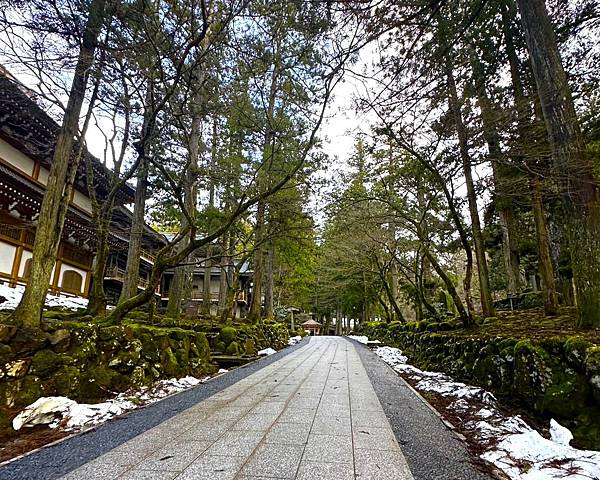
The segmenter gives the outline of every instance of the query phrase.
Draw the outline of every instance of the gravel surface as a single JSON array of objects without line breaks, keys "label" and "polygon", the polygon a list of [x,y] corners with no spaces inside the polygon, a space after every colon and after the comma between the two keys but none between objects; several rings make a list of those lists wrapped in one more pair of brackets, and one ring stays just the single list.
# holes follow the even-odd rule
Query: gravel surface
[{"label": "gravel surface", "polygon": [[404,383],[402,379],[375,354],[362,344],[353,342],[396,436],[413,475],[416,480],[489,480],[493,478],[479,471],[469,462],[470,455],[465,446],[449,428],[445,426],[437,415]]},{"label": "gravel surface", "polygon": [[0,467],[0,480],[49,480],[58,478],[107,452],[188,408],[209,397],[305,345],[307,338],[301,342],[272,355],[231,371],[210,381],[143,408],[134,411],[106,423],[94,429],[67,439],[53,446],[47,447]]}]

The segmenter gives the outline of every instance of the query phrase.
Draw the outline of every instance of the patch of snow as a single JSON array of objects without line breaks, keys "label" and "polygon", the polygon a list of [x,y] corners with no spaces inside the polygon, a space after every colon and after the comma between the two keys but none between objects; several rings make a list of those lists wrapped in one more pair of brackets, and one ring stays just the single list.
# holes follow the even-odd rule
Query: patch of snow
[{"label": "patch of snow", "polygon": [[363,344],[367,344],[369,340],[367,336],[360,336],[352,335],[348,335],[347,338],[349,338]]},{"label": "patch of snow", "polygon": [[495,412],[492,410],[488,408],[482,408],[475,414],[478,416],[482,418],[488,418],[494,415]]},{"label": "patch of snow", "polygon": [[[60,295],[56,295],[49,293],[46,295],[45,307],[59,307],[74,310],[82,309],[87,307],[88,299],[79,297]],[[0,310],[14,310],[19,303],[26,287],[19,285],[13,288],[4,284],[0,284],[0,296],[5,298],[6,300],[0,304]]]},{"label": "patch of snow", "polygon": [[[562,445],[541,436],[537,431],[531,429],[527,432],[509,435],[503,439],[490,451],[483,454],[482,458],[492,463],[503,470],[512,480],[552,480],[556,479],[587,480],[600,478],[600,452],[579,450],[566,445]],[[530,467],[522,471],[519,465],[527,464]]]},{"label": "patch of snow", "polygon": [[385,346],[383,347],[379,347],[374,350],[377,355],[381,358],[388,364],[393,367],[399,364],[406,364],[408,358],[402,354],[402,351],[397,348],[389,347]]},{"label": "patch of snow", "polygon": [[58,416],[62,418],[77,402],[64,397],[41,397],[23,410],[13,419],[12,423],[13,429],[18,431],[24,426],[30,427],[42,424],[48,424],[54,421]]},{"label": "patch of snow", "polygon": [[294,337],[290,337],[288,341],[288,345],[294,345],[298,343],[302,340],[302,337],[300,336],[292,336]]},{"label": "patch of snow", "polygon": [[258,351],[258,355],[261,356],[269,356],[274,354],[278,352],[277,351],[271,348],[266,348],[268,349],[265,349]]},{"label": "patch of snow", "polygon": [[223,374],[228,372],[229,371],[228,369],[220,368],[217,373],[217,375]]},{"label": "patch of snow", "polygon": [[484,389],[457,382],[443,373],[423,371],[407,363],[407,359],[400,350],[390,347],[375,348],[375,353],[391,366],[396,372],[407,375],[416,382],[415,386],[417,390],[437,393],[443,396],[456,399],[446,407],[458,416],[476,417],[481,420],[467,420],[463,427],[488,449],[480,456],[502,470],[512,480],[554,480],[558,479],[581,480],[600,479],[600,452],[579,450],[569,446],[572,436],[570,431],[552,419],[550,423],[550,433],[551,439],[547,439],[531,427],[519,416],[506,415],[501,412],[493,395]]},{"label": "patch of snow", "polygon": [[551,440],[557,444],[565,446],[569,446],[570,442],[573,438],[571,431],[561,425],[553,419],[551,419],[550,424],[550,429],[549,429]]},{"label": "patch of snow", "polygon": [[51,428],[61,427],[69,431],[101,424],[112,418],[143,405],[151,404],[173,394],[183,391],[207,381],[212,377],[200,379],[190,376],[177,379],[159,380],[151,386],[125,392],[120,394],[113,398],[99,404],[82,404],[65,397],[41,397],[23,410],[13,419],[12,425],[15,430],[42,424],[47,424]]}]

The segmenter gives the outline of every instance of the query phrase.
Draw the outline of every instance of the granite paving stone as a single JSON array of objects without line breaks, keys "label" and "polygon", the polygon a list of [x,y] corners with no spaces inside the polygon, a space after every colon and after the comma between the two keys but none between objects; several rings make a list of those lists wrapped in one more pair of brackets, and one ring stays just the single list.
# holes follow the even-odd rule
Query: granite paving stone
[{"label": "granite paving stone", "polygon": [[248,475],[263,476],[290,479],[294,479],[303,454],[303,447],[298,445],[285,445],[263,444],[250,458],[248,462],[242,470],[241,474]]},{"label": "granite paving stone", "polygon": [[352,437],[349,435],[345,436],[337,435],[319,435],[311,433],[304,454],[303,459],[314,462],[349,463],[353,463],[353,454]]},{"label": "granite paving stone", "polygon": [[[371,380],[375,366],[365,363],[363,347],[341,337],[314,337],[272,360],[265,359],[261,368],[249,366],[229,372],[223,376],[238,375],[237,380],[194,402],[178,404],[177,398],[184,398],[185,393],[162,401],[174,411],[157,422],[117,443],[73,469],[60,472],[60,461],[49,453],[45,453],[47,477],[33,474],[33,479],[102,480],[259,480],[263,479],[340,480],[352,479],[421,480],[451,480],[454,476],[415,477],[397,441],[403,434],[392,429],[378,389]],[[12,471],[23,472],[17,462]],[[244,368],[250,368],[250,373],[242,375]],[[157,406],[147,407],[147,415]],[[197,388],[210,388],[210,382]],[[10,480],[27,477],[7,476]],[[390,370],[380,363],[378,368]]]},{"label": "granite paving stone", "polygon": [[[301,463],[296,479],[299,480],[352,480],[355,478],[354,473],[354,468],[352,463],[333,463],[311,462]],[[392,480],[393,476],[389,478]]]}]

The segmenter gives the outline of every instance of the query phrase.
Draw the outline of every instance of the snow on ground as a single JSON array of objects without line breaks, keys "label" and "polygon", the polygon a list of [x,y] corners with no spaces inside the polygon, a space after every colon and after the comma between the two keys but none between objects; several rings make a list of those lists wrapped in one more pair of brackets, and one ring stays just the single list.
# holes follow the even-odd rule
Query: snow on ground
[{"label": "snow on ground", "polygon": [[[200,379],[188,376],[178,379],[159,380],[149,387],[144,387],[119,394],[114,398],[98,404],[82,404],[65,397],[42,397],[24,409],[14,418],[12,423],[15,430],[41,424],[48,424],[50,428],[61,427],[68,431],[89,427],[103,423],[112,418],[133,409],[156,402],[166,397],[180,392],[207,381],[212,377]],[[224,369],[220,369],[218,375],[228,371]]]},{"label": "snow on ground", "polygon": [[[87,307],[88,299],[79,297],[49,294],[46,297],[45,307],[60,307],[68,309],[75,310]],[[14,310],[20,301],[25,288],[24,286],[16,286],[14,289],[4,284],[0,284],[0,297],[4,297],[7,301],[0,303],[0,310]]]},{"label": "snow on ground", "polygon": [[268,356],[277,353],[277,351],[271,348],[268,348],[258,351],[258,355],[261,356]]},{"label": "snow on ground", "polygon": [[373,351],[398,373],[409,376],[415,383],[415,389],[425,392],[433,392],[454,400],[447,408],[456,416],[468,418],[462,427],[488,449],[480,456],[499,468],[513,480],[553,480],[558,479],[581,480],[600,479],[600,452],[575,449],[568,444],[573,437],[570,431],[551,419],[550,431],[551,439],[546,439],[518,416],[507,416],[500,411],[495,397],[489,392],[481,388],[454,381],[451,377],[441,373],[424,371],[406,363],[408,359],[399,349],[390,347],[378,347]]},{"label": "snow on ground", "polygon": [[292,336],[294,337],[290,337],[288,341],[288,345],[290,346],[294,345],[298,343],[302,340],[302,337],[300,336]]}]

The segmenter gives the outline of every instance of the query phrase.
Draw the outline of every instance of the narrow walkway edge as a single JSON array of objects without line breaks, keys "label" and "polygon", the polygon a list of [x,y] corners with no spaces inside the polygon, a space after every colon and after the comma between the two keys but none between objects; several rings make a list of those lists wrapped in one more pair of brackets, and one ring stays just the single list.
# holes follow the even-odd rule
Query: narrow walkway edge
[{"label": "narrow walkway edge", "polygon": [[360,357],[408,463],[415,480],[489,480],[493,478],[479,470],[468,461],[470,456],[466,446],[442,422],[434,412],[418,398],[394,371],[390,368],[374,353],[358,342],[352,341]]}]

